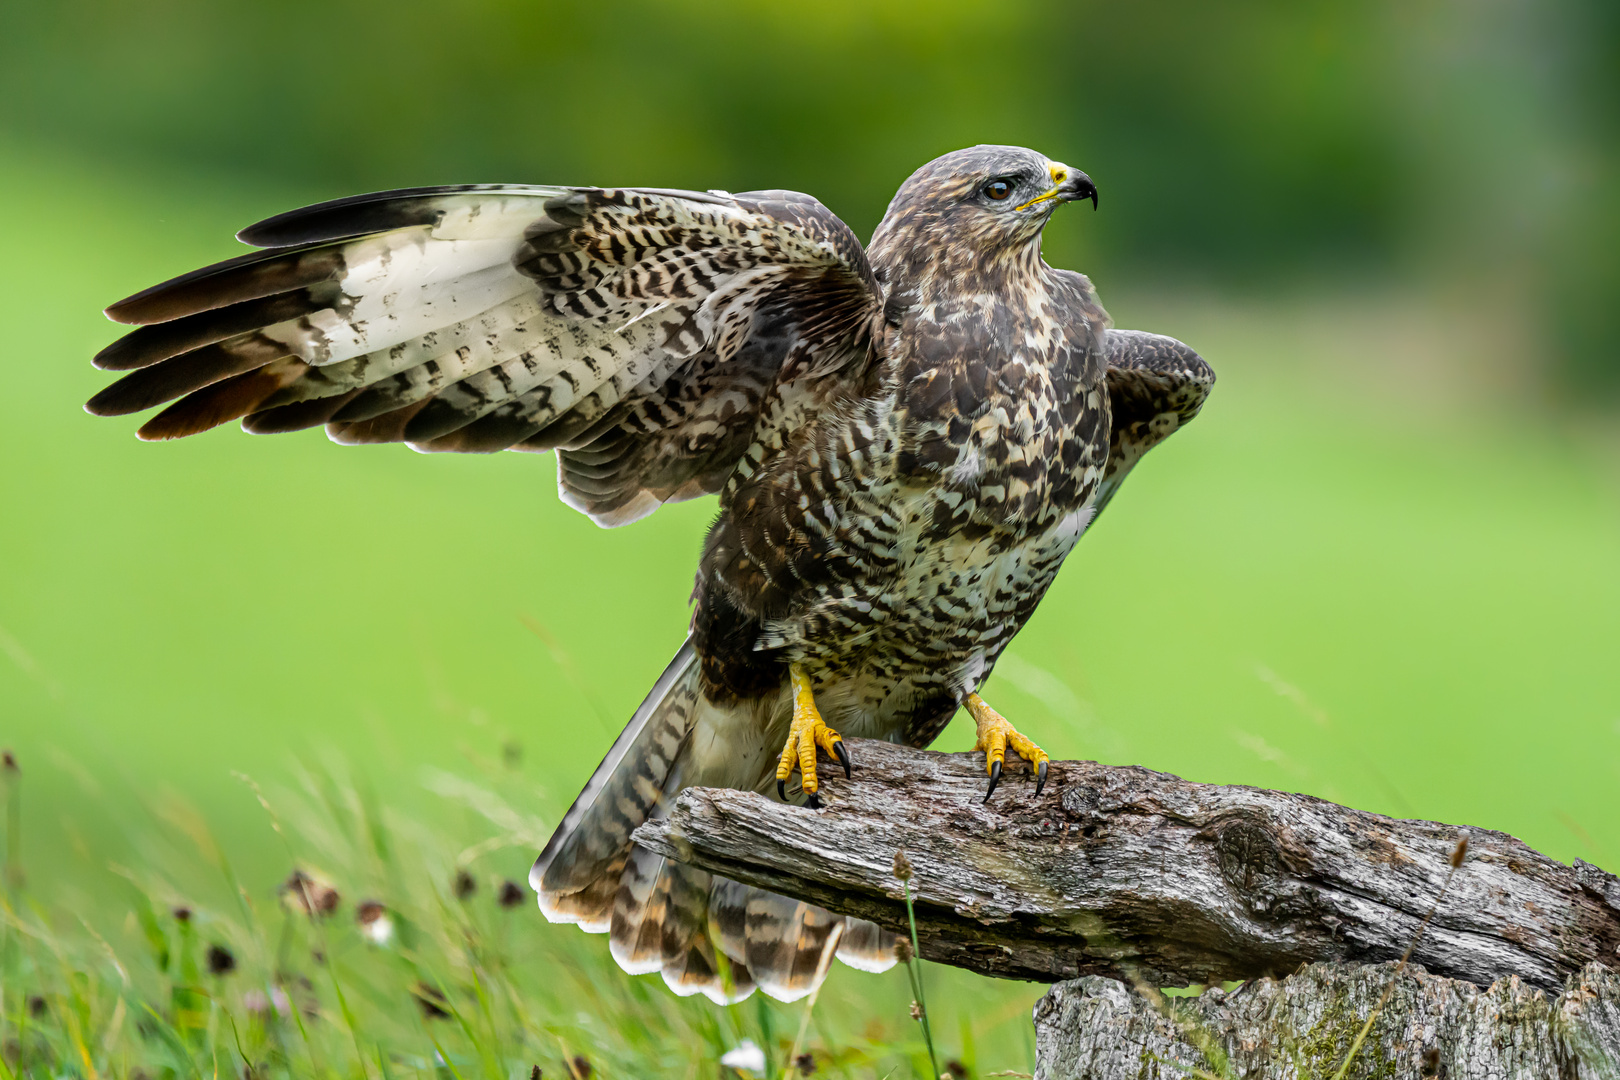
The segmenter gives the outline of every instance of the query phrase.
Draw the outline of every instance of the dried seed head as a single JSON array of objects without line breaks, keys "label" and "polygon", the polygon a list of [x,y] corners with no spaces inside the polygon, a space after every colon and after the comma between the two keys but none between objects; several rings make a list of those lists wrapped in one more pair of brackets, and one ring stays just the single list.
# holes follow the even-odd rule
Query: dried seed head
[{"label": "dried seed head", "polygon": [[593,1074],[593,1067],[583,1055],[576,1055],[569,1064],[575,1080],[586,1080]]},{"label": "dried seed head", "polygon": [[910,1005],[910,1012],[911,1018],[915,1021],[921,1021],[924,1015],[924,1010],[921,1004],[917,1001],[913,1000]]},{"label": "dried seed head", "polygon": [[477,885],[475,880],[469,872],[464,869],[458,869],[453,880],[453,891],[458,900],[466,900],[476,892]]},{"label": "dried seed head", "polygon": [[237,968],[237,962],[233,953],[223,945],[213,944],[207,949],[206,960],[208,969],[211,975],[222,976],[231,973]]},{"label": "dried seed head", "polygon": [[530,1076],[530,1080],[542,1080],[542,1071],[540,1066],[537,1064],[532,1067]]},{"label": "dried seed head", "polygon": [[1453,869],[1460,868],[1466,857],[1469,844],[1469,835],[1466,831],[1460,835],[1450,858],[1450,864]]},{"label": "dried seed head", "polygon": [[947,1060],[945,1067],[946,1071],[944,1075],[957,1080],[964,1080],[969,1076],[969,1072],[964,1063],[956,1059]]},{"label": "dried seed head", "polygon": [[796,1057],[794,1062],[795,1066],[801,1075],[808,1076],[814,1073],[816,1068],[815,1058],[812,1053],[806,1052],[800,1054]]},{"label": "dried seed head", "polygon": [[904,964],[909,964],[913,957],[913,951],[910,940],[904,937],[900,937],[896,940],[895,949],[895,955],[898,962]]},{"label": "dried seed head", "polygon": [[361,903],[356,909],[356,919],[362,935],[372,944],[381,946],[389,943],[393,935],[393,925],[383,904],[374,900],[368,900]]},{"label": "dried seed head", "polygon": [[293,910],[300,911],[307,915],[327,915],[336,910],[340,901],[340,893],[328,883],[296,869],[279,889],[283,903]]},{"label": "dried seed head", "polygon": [[893,866],[893,876],[903,882],[909,881],[913,875],[913,868],[903,850],[897,850],[894,857]]},{"label": "dried seed head", "polygon": [[193,912],[189,907],[181,905],[176,907],[172,910],[172,914],[175,919],[182,924],[189,924],[192,918]]},{"label": "dried seed head", "polygon": [[508,909],[519,905],[524,899],[523,889],[515,882],[508,880],[503,883],[498,895],[498,901],[501,907]]},{"label": "dried seed head", "polygon": [[7,773],[16,773],[20,771],[14,753],[9,749],[0,750],[0,765]]},{"label": "dried seed head", "polygon": [[33,995],[28,998],[28,1008],[30,1015],[37,1018],[43,1016],[47,1010],[48,1004],[45,998],[40,995]]}]

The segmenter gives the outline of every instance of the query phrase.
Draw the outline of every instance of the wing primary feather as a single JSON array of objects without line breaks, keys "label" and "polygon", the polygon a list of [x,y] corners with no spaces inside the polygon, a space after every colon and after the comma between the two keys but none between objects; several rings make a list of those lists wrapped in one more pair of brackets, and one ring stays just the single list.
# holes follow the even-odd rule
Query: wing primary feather
[{"label": "wing primary feather", "polygon": [[254,412],[268,398],[300,377],[310,366],[295,357],[283,357],[262,367],[213,384],[184,397],[148,421],[137,433],[142,440],[151,441],[179,438],[198,433]]},{"label": "wing primary feather", "polygon": [[104,313],[115,321],[131,324],[163,323],[205,310],[300,289],[341,276],[346,262],[340,246],[326,246],[297,253],[277,252],[257,252],[208,266],[136,293],[108,307]]},{"label": "wing primary feather", "polygon": [[501,410],[479,418],[452,432],[425,442],[413,439],[413,447],[432,452],[492,453],[511,448],[541,430],[542,425],[518,411]]},{"label": "wing primary feather", "polygon": [[100,369],[120,371],[143,368],[204,346],[282,322],[302,317],[331,306],[338,299],[339,290],[335,282],[323,281],[306,288],[241,302],[164,322],[140,327],[110,344],[93,358],[93,364]]},{"label": "wing primary feather", "polygon": [[[487,184],[397,189],[332,200],[272,216],[239,230],[237,237],[242,242],[263,247],[283,247],[345,239],[414,226],[439,226],[454,209],[457,202],[485,202],[505,196],[526,199],[554,198],[570,189],[544,186]],[[533,217],[541,216],[537,205]]]},{"label": "wing primary feather", "polygon": [[432,398],[425,398],[395,410],[355,422],[333,422],[327,424],[327,434],[332,441],[341,445],[359,445],[401,442],[405,441],[405,429],[410,420]]},{"label": "wing primary feather", "polygon": [[103,389],[86,403],[86,411],[99,416],[124,415],[145,410],[231,377],[260,368],[290,354],[285,346],[256,334],[243,336],[231,342],[212,344],[148,367],[139,368]]},{"label": "wing primary feather", "polygon": [[109,316],[141,327],[100,351],[97,366],[126,374],[87,404],[92,413],[117,414],[170,404],[140,430],[143,438],[174,438],[238,418],[247,432],[270,433],[320,426],[339,444],[405,441],[420,451],[559,450],[561,496],[602,524],[627,523],[665,503],[720,490],[774,388],[843,371],[871,350],[870,332],[882,298],[864,250],[844,223],[810,196],[776,190],[737,197],[721,192],[514,185],[465,185],[385,191],[318,204],[250,224],[239,238],[266,248],[183,275],[111,305]]},{"label": "wing primary feather", "polygon": [[359,393],[359,388],[340,395],[312,399],[264,409],[242,417],[242,429],[251,434],[279,434],[315,427],[328,423],[336,412]]}]

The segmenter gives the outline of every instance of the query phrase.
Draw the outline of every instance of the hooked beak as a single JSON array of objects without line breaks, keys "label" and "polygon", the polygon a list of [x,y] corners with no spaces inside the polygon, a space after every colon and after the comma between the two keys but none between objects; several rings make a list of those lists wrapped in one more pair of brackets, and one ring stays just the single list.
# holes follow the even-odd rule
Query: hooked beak
[{"label": "hooked beak", "polygon": [[1098,194],[1096,186],[1087,175],[1077,170],[1070,170],[1070,174],[1062,186],[1064,193],[1061,197],[1066,201],[1073,201],[1091,199],[1095,212],[1098,204]]},{"label": "hooked beak", "polygon": [[1054,163],[1048,169],[1055,185],[1043,194],[1016,208],[1020,211],[1049,200],[1057,200],[1063,202],[1090,199],[1096,210],[1098,202],[1097,188],[1085,173],[1062,164]]}]

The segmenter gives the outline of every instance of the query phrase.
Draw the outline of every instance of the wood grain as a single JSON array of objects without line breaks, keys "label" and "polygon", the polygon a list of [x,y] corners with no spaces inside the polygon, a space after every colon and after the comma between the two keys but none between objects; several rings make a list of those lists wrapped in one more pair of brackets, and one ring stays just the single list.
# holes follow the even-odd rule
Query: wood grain
[{"label": "wood grain", "polygon": [[1380,962],[1398,958],[1438,897],[1440,905],[1412,960],[1436,975],[1484,985],[1512,975],[1530,987],[1556,992],[1589,962],[1620,965],[1620,880],[1590,864],[1565,865],[1500,832],[1470,828],[1468,856],[1440,898],[1461,828],[1433,822],[1398,820],[1301,795],[1247,787],[1191,783],[1165,773],[1085,762],[1053,762],[1045,794],[1035,796],[1033,777],[1014,764],[987,806],[982,754],[945,754],[852,739],[853,778],[825,767],[822,810],[812,810],[734,789],[688,789],[665,817],[640,827],[635,840],[680,861],[900,930],[906,917],[892,858],[902,848],[915,868],[914,895],[923,957],[990,975],[1048,982],[1095,974],[1158,987],[1288,975],[1310,961]]}]

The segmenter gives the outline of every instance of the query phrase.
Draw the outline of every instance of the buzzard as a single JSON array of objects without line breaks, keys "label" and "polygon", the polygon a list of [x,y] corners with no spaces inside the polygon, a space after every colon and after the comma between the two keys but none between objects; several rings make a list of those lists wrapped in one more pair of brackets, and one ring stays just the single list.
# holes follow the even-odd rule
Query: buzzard
[{"label": "buzzard", "polygon": [[850,775],[843,733],[927,746],[961,706],[974,718],[992,795],[1009,751],[1029,762],[1041,797],[1048,757],[977,694],[1003,649],[1032,614],[1063,560],[1139,458],[1199,412],[1215,376],[1194,351],[1167,337],[1112,329],[1088,279],[1042,261],[1040,232],[1059,204],[1098,196],[1086,174],[1027,149],[980,145],[927,163],[901,186],[867,248],[826,208],[806,194],[490,185],[401,190],[337,200],[273,217],[238,234],[263,250],[192,272],[112,305],[109,317],[139,326],[94,358],[100,368],[129,372],[87,403],[98,416],[166,406],[139,429],[141,439],[178,439],[238,418],[254,434],[323,426],[337,444],[404,442],[420,452],[556,451],[561,498],[602,526],[626,525],[669,502],[718,493],[718,510],[698,565],[690,634],[584,788],[534,866],[530,879],[547,918],[610,934],[611,954],[629,972],[660,971],[674,991],[732,1002],[757,988],[784,1001],[809,993],[826,948],[856,967],[879,971],[893,963],[893,939],[879,928],[668,861],[632,843],[631,831],[693,784],[753,789],[818,807],[820,754]]}]

